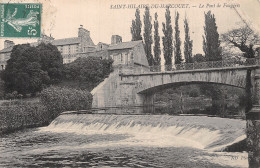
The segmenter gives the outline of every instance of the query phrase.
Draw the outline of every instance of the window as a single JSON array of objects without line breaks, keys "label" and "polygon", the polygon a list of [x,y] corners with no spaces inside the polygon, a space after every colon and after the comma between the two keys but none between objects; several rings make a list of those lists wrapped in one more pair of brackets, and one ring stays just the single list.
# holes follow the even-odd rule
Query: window
[{"label": "window", "polygon": [[69,46],[63,46],[63,52],[64,54],[68,54],[69,52]]},{"label": "window", "polygon": [[70,49],[70,53],[73,53],[71,54],[77,53],[77,45],[71,45]]}]

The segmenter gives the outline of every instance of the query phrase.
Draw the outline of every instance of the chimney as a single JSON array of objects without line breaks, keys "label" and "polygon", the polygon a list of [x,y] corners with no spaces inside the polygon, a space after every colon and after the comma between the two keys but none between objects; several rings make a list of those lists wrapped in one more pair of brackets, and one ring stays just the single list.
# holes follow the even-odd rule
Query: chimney
[{"label": "chimney", "polygon": [[13,47],[15,45],[13,41],[7,40],[5,40],[4,43],[4,48]]},{"label": "chimney", "polygon": [[112,35],[111,40],[111,45],[114,45],[122,42],[122,37],[118,35]]},{"label": "chimney", "polygon": [[79,25],[81,26],[78,28],[78,37],[85,37],[90,36],[90,32],[84,28],[83,29],[83,25]]}]

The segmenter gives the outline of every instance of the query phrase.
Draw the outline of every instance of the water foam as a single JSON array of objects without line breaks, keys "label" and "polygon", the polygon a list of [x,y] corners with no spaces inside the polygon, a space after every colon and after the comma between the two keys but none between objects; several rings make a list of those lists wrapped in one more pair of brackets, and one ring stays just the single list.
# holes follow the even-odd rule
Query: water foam
[{"label": "water foam", "polygon": [[77,115],[73,114],[62,115],[57,118],[47,127],[40,128],[40,131],[48,131],[58,133],[63,133],[84,134],[88,135],[97,134],[119,134],[128,135],[128,138],[119,141],[107,142],[101,142],[88,144],[82,147],[92,148],[96,148],[112,146],[138,146],[161,147],[189,147],[201,149],[209,149],[213,150],[225,147],[225,146],[237,141],[238,137],[240,138],[244,136],[245,122],[241,120],[224,119],[218,118],[213,118],[202,116],[179,116],[157,115],[117,115],[85,114]]}]

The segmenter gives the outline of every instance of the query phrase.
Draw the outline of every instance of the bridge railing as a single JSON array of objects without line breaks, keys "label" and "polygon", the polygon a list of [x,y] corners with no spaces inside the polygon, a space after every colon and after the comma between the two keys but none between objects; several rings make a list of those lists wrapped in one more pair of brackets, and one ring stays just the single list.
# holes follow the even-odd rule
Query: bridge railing
[{"label": "bridge railing", "polygon": [[[152,66],[149,67],[151,73],[152,72],[160,72],[171,71],[186,70],[205,69],[217,68],[236,67],[241,67],[257,65],[258,64],[256,59],[254,58],[249,58],[243,61],[211,61],[205,62],[185,63],[172,65]],[[143,73],[147,72],[147,70],[146,71],[142,71]]]}]

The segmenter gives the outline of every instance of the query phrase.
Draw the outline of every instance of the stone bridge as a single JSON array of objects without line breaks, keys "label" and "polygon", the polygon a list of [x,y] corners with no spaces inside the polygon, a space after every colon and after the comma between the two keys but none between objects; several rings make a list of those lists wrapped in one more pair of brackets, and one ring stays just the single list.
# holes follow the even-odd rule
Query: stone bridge
[{"label": "stone bridge", "polygon": [[[92,91],[93,97],[93,108],[121,107],[132,106],[152,106],[155,93],[164,89],[172,87],[176,87],[189,84],[206,83],[234,86],[245,89],[246,85],[247,72],[251,70],[251,74],[250,78],[253,85],[251,90],[253,94],[257,89],[259,84],[257,76],[258,76],[258,68],[259,66],[255,60],[249,64],[243,65],[222,66],[205,67],[205,65],[197,69],[190,66],[186,69],[179,67],[177,71],[174,67],[170,70],[162,72],[160,68],[152,69],[152,71],[146,67],[141,70],[135,67],[130,67],[124,66],[115,69],[115,70],[108,78]],[[255,94],[255,99],[258,100],[258,94]]]},{"label": "stone bridge", "polygon": [[[134,106],[139,106],[152,107],[154,103],[154,95],[156,92],[169,87],[177,87],[182,85],[200,83],[211,83],[223,85],[227,85],[246,89],[248,91],[247,81],[251,81],[251,85],[249,89],[253,98],[253,108],[246,114],[247,122],[247,128],[246,132],[247,136],[247,144],[249,168],[260,167],[260,142],[259,140],[260,134],[260,64],[259,57],[251,63],[247,64],[227,64],[231,66],[225,66],[222,61],[219,67],[218,63],[206,63],[207,67],[195,64],[166,68],[168,70],[162,73],[162,68],[136,67],[131,67],[123,66],[119,68],[115,68],[115,71],[104,81],[91,92],[93,96],[93,108],[125,107]],[[217,64],[218,66],[212,66]]]}]

